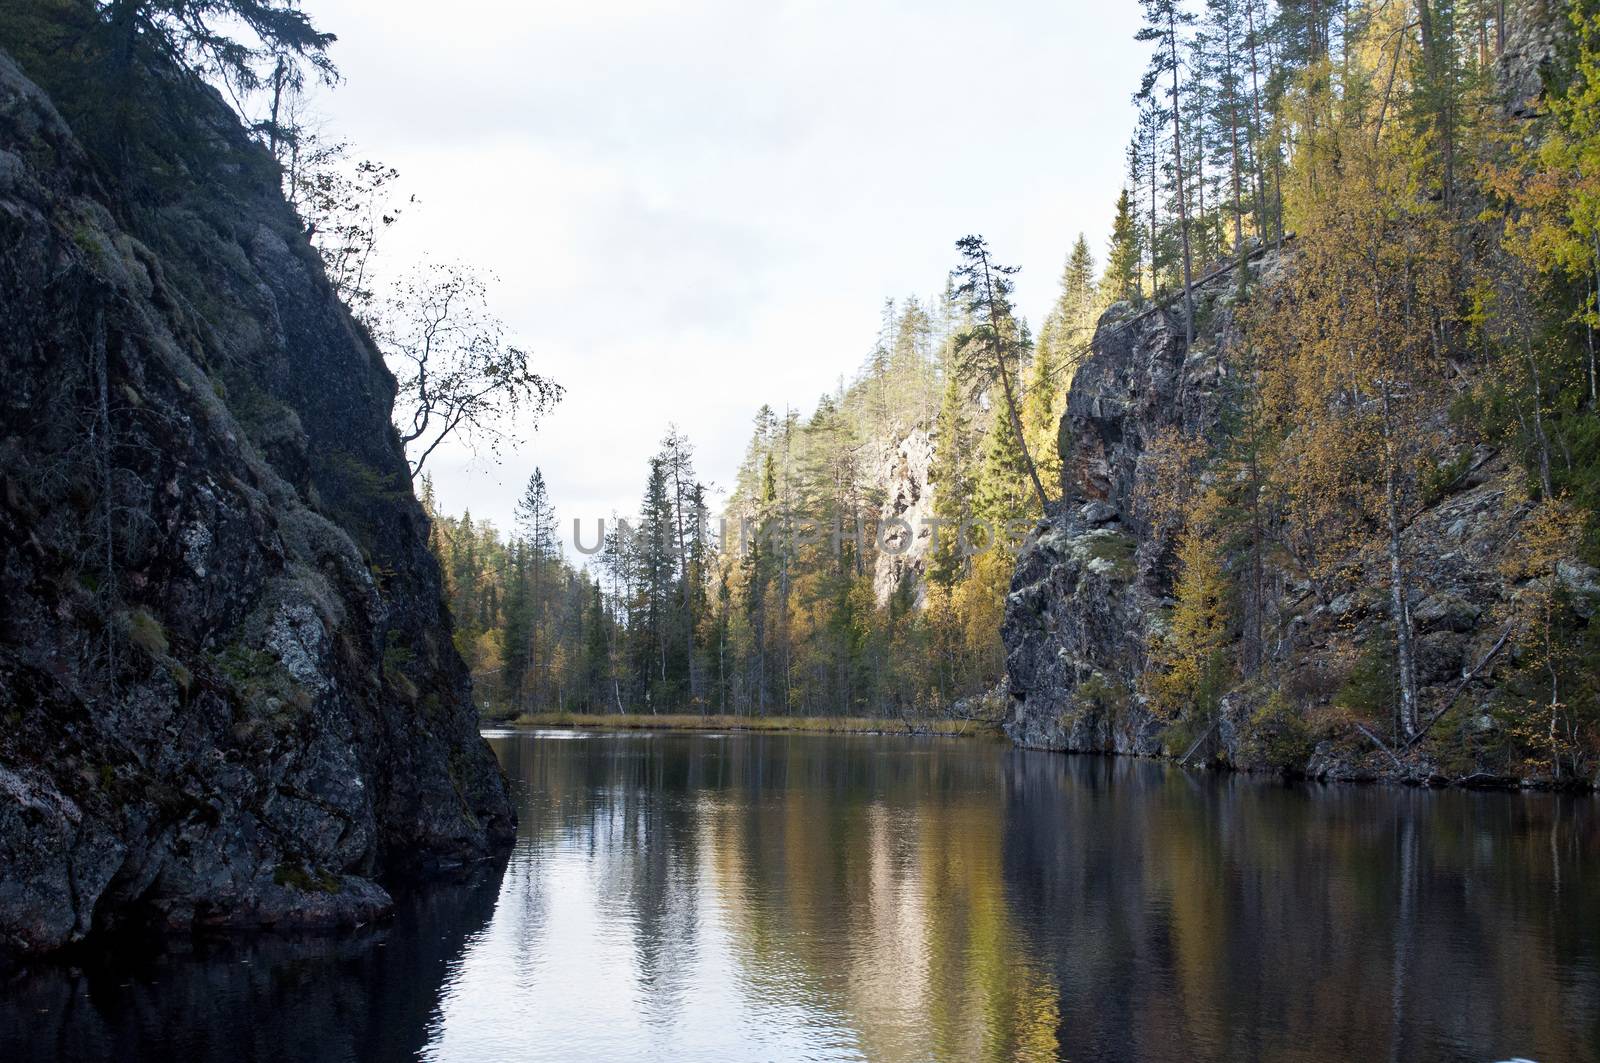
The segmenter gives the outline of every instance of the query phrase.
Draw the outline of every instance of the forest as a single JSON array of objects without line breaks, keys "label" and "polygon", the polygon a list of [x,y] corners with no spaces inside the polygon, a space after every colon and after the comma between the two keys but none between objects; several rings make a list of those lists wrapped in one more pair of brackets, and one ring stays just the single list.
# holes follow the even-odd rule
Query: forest
[{"label": "forest", "polygon": [[[930,458],[914,476],[939,527],[1027,528],[1059,504],[1073,440],[1058,437],[1068,389],[1096,334],[1157,305],[1171,313],[1191,346],[1215,342],[1191,295],[1201,278],[1238,277],[1228,301],[1246,336],[1229,392],[1226,430],[1213,438],[1164,437],[1150,442],[1165,483],[1146,515],[1171,544],[1169,622],[1151,633],[1141,697],[1175,715],[1267,667],[1264,567],[1290,568],[1323,601],[1359,580],[1362,543],[1386,549],[1387,635],[1370,652],[1367,710],[1381,706],[1385,731],[1404,743],[1426,728],[1415,671],[1413,562],[1400,545],[1406,514],[1447,494],[1485,449],[1511,456],[1524,472],[1518,500],[1535,532],[1503,568],[1514,593],[1505,621],[1515,671],[1505,686],[1523,741],[1575,766],[1596,748],[1595,636],[1557,569],[1597,559],[1596,337],[1600,247],[1600,12],[1583,0],[1571,6],[1558,60],[1519,74],[1505,3],[1144,0],[1140,40],[1149,46],[1114,224],[1099,253],[1080,235],[1067,253],[1057,301],[1036,331],[1012,308],[1008,271],[976,237],[957,245],[950,281],[932,297],[891,300],[856,377],[806,412],[761,408],[721,522],[710,522],[689,439],[672,428],[645,472],[638,521],[591,559],[561,552],[553,505],[536,472],[513,530],[438,513],[433,543],[446,569],[460,647],[496,708],[909,716],[995,711],[983,698],[1005,671],[999,633],[1014,544],[965,551],[947,534],[931,550],[896,550],[853,527],[896,514],[895,458],[924,443]],[[720,543],[707,527],[780,529],[803,519],[851,530],[839,545],[774,536]],[[1286,265],[1263,279],[1236,265],[1270,248]]]}]

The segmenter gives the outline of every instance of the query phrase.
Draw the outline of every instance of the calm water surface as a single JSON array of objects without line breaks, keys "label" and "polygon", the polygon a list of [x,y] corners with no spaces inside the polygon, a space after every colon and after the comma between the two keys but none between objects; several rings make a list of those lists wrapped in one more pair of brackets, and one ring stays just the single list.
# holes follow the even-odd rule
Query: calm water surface
[{"label": "calm water surface", "polygon": [[0,985],[0,1060],[73,1058],[219,1060],[1051,1060],[1600,1059],[1600,825],[1594,800],[1307,786],[1195,775],[1147,763],[1020,752],[987,742],[887,737],[501,734],[491,739],[516,789],[522,831],[510,858],[401,897],[395,921],[342,936],[225,938],[40,968]]}]

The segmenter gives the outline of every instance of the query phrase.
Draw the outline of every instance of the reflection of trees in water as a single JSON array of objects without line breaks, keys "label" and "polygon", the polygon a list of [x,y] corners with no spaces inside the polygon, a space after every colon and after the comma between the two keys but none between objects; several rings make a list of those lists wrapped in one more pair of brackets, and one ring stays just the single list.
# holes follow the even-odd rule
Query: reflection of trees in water
[{"label": "reflection of trees in water", "polygon": [[549,915],[546,858],[542,850],[518,846],[509,860],[496,917],[497,922],[509,923],[508,931],[515,943],[513,962],[516,968],[518,984],[524,986],[532,984],[543,950],[540,942],[546,931]]},{"label": "reflection of trees in water", "polygon": [[427,1041],[442,988],[470,938],[485,929],[493,912],[505,861],[496,859],[443,880],[398,890],[394,920],[361,931],[319,934],[243,934],[152,942],[115,941],[104,954],[42,965],[0,990],[0,1059],[29,1061],[152,1058],[262,1061],[389,1060],[415,1058]]},{"label": "reflection of trees in water", "polygon": [[620,866],[600,870],[603,879],[627,884],[626,910],[631,913],[637,966],[647,1023],[669,1026],[680,1008],[696,956],[698,937],[698,893],[696,886],[697,841],[692,801],[701,764],[694,758],[683,758],[662,743],[611,743],[607,759],[623,810],[621,846],[614,843],[605,849]]},{"label": "reflection of trees in water", "polygon": [[856,1044],[872,1059],[1051,1059],[1056,995],[1038,968],[1016,962],[1025,952],[1011,925],[1001,892],[996,760],[955,742],[773,735],[727,739],[675,735],[651,738],[628,736],[506,743],[501,758],[520,784],[523,839],[546,864],[566,854],[584,861],[602,921],[631,929],[636,977],[647,1024],[665,1026],[677,1022],[694,982],[715,926],[726,930],[735,968],[737,1004],[759,1025],[803,1024],[835,1043]]},{"label": "reflection of trees in water", "polygon": [[1023,958],[1001,894],[996,762],[955,742],[765,736],[733,745],[722,766],[738,799],[706,801],[713,873],[725,902],[749,996],[756,1001],[804,1001],[851,1032],[868,1059],[1052,1059],[1055,992]]},{"label": "reflection of trees in water", "polygon": [[1021,753],[956,742],[766,735],[720,740],[697,736],[514,742],[501,751],[520,786],[524,835],[504,892],[520,906],[521,948],[546,952],[552,874],[580,874],[604,935],[620,934],[643,1021],[665,1042],[682,1033],[717,972],[733,976],[724,1022],[807,1032],[808,1044],[842,1046],[874,1059],[1010,1059],[1431,1058],[1492,1055],[1595,1059],[1600,1039],[1600,886],[1596,808],[1585,801],[1338,787],[1285,786],[1241,777],[1197,775],[1134,761]]},{"label": "reflection of trees in water", "polygon": [[1005,776],[1006,889],[1030,952],[1052,966],[1061,987],[1059,1040],[1065,1055],[1134,1059],[1288,1056],[1299,1058],[1445,1058],[1493,1053],[1594,1060],[1600,1052],[1600,878],[1594,873],[1598,823],[1591,802],[1550,798],[1281,785],[1237,777],[1201,777],[1136,762],[1013,752]]}]

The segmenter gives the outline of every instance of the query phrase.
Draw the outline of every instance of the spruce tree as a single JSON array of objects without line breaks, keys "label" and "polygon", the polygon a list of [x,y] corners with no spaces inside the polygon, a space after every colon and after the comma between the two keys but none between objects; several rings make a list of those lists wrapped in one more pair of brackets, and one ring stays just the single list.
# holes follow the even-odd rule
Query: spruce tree
[{"label": "spruce tree", "polygon": [[634,643],[634,662],[653,713],[675,705],[677,662],[672,635],[674,617],[675,523],[668,472],[660,456],[651,457],[640,519],[632,550],[635,589],[634,622],[630,628]]},{"label": "spruce tree", "polygon": [[1072,375],[1093,334],[1096,297],[1095,265],[1086,238],[1080,233],[1064,266],[1058,296],[1046,320],[1035,350],[1024,395],[1022,421],[1030,451],[1035,457],[1042,478],[1054,489],[1060,485],[1061,466],[1058,429]]},{"label": "spruce tree", "polygon": [[525,699],[530,657],[528,650],[531,641],[532,621],[527,574],[527,550],[523,540],[514,537],[509,544],[508,588],[503,632],[504,650],[502,658],[501,685],[511,709],[537,709],[538,705],[529,705]]},{"label": "spruce tree", "polygon": [[1111,299],[1138,302],[1142,299],[1140,268],[1142,249],[1141,237],[1128,188],[1124,188],[1118,198],[1104,276],[1100,285]]},{"label": "spruce tree", "polygon": [[974,466],[970,424],[964,387],[952,352],[947,352],[943,396],[936,428],[934,462],[929,474],[935,491],[934,508],[937,523],[928,577],[949,591],[964,574],[966,561],[959,546],[963,531],[972,518],[972,472]]},{"label": "spruce tree", "polygon": [[547,670],[541,645],[546,609],[546,578],[550,564],[557,556],[555,536],[555,516],[541,470],[536,467],[517,506],[517,516],[521,526],[526,568],[530,585],[528,600],[528,635],[525,644],[507,646],[507,657],[521,653],[526,655],[531,700],[535,708],[542,708],[543,678]]},{"label": "spruce tree", "polygon": [[1004,538],[1008,529],[1029,516],[1028,468],[1023,442],[1018,436],[1012,421],[1003,408],[996,406],[991,427],[985,437],[981,465],[975,484],[975,515],[985,526],[992,539],[990,546]]}]

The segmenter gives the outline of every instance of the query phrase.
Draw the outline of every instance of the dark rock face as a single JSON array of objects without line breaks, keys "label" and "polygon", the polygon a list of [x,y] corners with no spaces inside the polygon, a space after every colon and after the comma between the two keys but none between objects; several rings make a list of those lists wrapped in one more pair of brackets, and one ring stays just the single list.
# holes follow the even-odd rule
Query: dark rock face
[{"label": "dark rock face", "polygon": [[1534,116],[1543,110],[1545,79],[1558,57],[1560,40],[1567,27],[1567,5],[1551,0],[1525,0],[1520,4],[1507,6],[1507,30],[1504,48],[1497,61],[1496,73],[1502,92],[1501,107],[1509,114],[1519,117]]},{"label": "dark rock face", "polygon": [[377,877],[479,858],[510,837],[514,820],[492,752],[478,734],[467,675],[453,648],[425,526],[389,416],[395,386],[371,342],[340,305],[277,188],[274,168],[219,100],[198,94],[190,137],[209,141],[210,166],[165,174],[162,197],[130,204],[103,176],[46,95],[0,52],[0,955],[46,950],[135,919],[171,926],[359,923],[390,906]]},{"label": "dark rock face", "polygon": [[[1227,352],[1239,339],[1232,312],[1233,278],[1226,274],[1197,294],[1210,323],[1187,352],[1182,319],[1161,308],[1135,314],[1126,303],[1109,309],[1097,330],[1092,355],[1075,374],[1063,420],[1063,437],[1069,441],[1062,502],[1019,556],[1002,630],[1012,702],[1006,729],[1017,743],[1036,748],[1154,755],[1163,749],[1163,729],[1133,693],[1134,681],[1143,668],[1150,628],[1170,587],[1172,544],[1154,531],[1140,497],[1152,474],[1144,458],[1149,444],[1162,430],[1175,429],[1192,439],[1214,431],[1228,374]],[[1275,251],[1251,264],[1257,275],[1277,268]]]},{"label": "dark rock face", "polygon": [[[1062,430],[1070,442],[1063,499],[1020,554],[1002,622],[1011,700],[1005,729],[1019,745],[1060,750],[1194,758],[1248,770],[1286,770],[1325,779],[1393,779],[1432,783],[1458,778],[1502,777],[1517,769],[1493,763],[1495,743],[1481,740],[1498,725],[1490,716],[1470,713],[1461,733],[1431,735],[1451,747],[1452,765],[1431,745],[1416,748],[1402,767],[1331,709],[1334,694],[1354,676],[1358,662],[1389,646],[1386,559],[1377,537],[1360,556],[1356,588],[1323,600],[1317,589],[1267,560],[1263,577],[1264,662],[1257,676],[1223,695],[1215,723],[1203,732],[1156,717],[1140,691],[1152,634],[1163,621],[1175,570],[1172,545],[1147,516],[1155,480],[1151,444],[1163,431],[1215,442],[1221,431],[1222,406],[1244,343],[1231,308],[1233,279],[1225,276],[1196,292],[1201,323],[1193,350],[1185,351],[1182,321],[1159,309],[1133,317],[1126,306],[1112,308],[1100,323],[1091,356],[1073,380]],[[1515,486],[1521,473],[1505,459],[1482,449],[1473,455],[1472,471],[1449,494],[1416,514],[1405,532],[1421,700],[1427,712],[1445,703],[1506,632],[1505,612],[1518,589],[1501,574],[1501,562],[1519,548],[1529,510]],[[1600,579],[1589,567],[1564,561],[1559,576],[1583,616],[1598,611]],[[1467,694],[1483,702],[1511,661],[1508,653],[1474,676]],[[1268,252],[1251,264],[1257,283],[1270,281],[1292,251]]]}]

